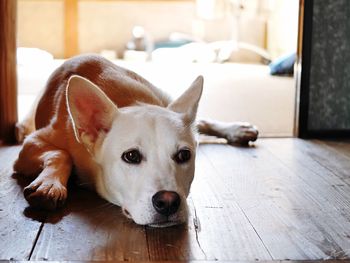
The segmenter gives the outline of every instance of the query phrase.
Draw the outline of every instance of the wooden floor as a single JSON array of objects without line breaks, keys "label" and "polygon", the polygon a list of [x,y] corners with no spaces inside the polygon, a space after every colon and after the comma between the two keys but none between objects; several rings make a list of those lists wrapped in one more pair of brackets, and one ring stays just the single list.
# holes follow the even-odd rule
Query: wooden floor
[{"label": "wooden floor", "polygon": [[29,208],[22,194],[21,182],[12,176],[12,164],[18,153],[19,147],[5,147],[0,149],[0,260],[115,260],[128,261],[141,260],[145,261],[178,260],[219,260],[232,261],[350,259],[350,142],[314,141],[306,141],[298,139],[260,139],[253,148],[240,148],[223,145],[200,145],[198,154],[196,176],[188,202],[191,208],[191,214],[187,225],[161,229],[138,226],[123,217],[119,208],[108,204],[93,193],[79,189],[72,189],[66,208],[54,213],[34,211]]}]

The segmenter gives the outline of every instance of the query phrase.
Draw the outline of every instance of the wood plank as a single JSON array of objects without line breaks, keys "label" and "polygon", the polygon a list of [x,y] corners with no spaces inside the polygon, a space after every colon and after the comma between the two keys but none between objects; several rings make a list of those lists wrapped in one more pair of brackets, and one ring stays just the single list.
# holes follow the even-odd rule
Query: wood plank
[{"label": "wood plank", "polygon": [[[184,260],[190,258],[204,258],[195,241],[194,232],[191,221],[188,226],[186,225],[162,229],[148,228],[146,233],[144,227],[136,225],[125,218],[121,213],[120,208],[114,206],[97,197],[94,193],[88,192],[81,189],[74,189],[75,193],[70,197],[67,207],[60,213],[55,213],[50,216],[44,227],[31,259],[36,260],[52,260],[56,259],[65,260],[139,260],[147,261],[150,260]],[[87,244],[80,241],[82,237],[89,241]],[[67,247],[66,243],[75,244]]]},{"label": "wood plank", "polygon": [[206,260],[205,252],[201,249],[200,245],[196,239],[197,234],[196,219],[193,204],[190,198],[188,199],[191,212],[189,216],[188,223],[183,225],[167,228],[156,228],[146,227],[147,239],[148,246],[149,252],[149,260],[154,261],[174,261],[181,260],[179,261],[200,260]]},{"label": "wood plank", "polygon": [[[343,149],[343,143],[335,144],[334,143],[334,147],[328,147],[323,141],[317,140],[298,140],[296,139],[284,144],[284,147],[279,148],[280,151],[287,150],[285,151],[298,152],[303,152],[306,158],[301,161],[310,168],[312,163],[317,167],[323,167],[322,172],[324,172],[319,174],[325,180],[331,183],[335,180],[340,185],[345,184],[350,185],[350,177],[349,173],[350,167],[350,157],[346,155],[346,147]],[[268,144],[271,146],[278,147],[279,140],[273,140]],[[340,192],[342,188],[337,187],[334,185]],[[343,194],[348,195],[345,191]]]},{"label": "wood plank", "polygon": [[[110,207],[107,202],[97,198],[95,194],[86,192],[80,189],[73,189],[76,191],[68,201],[68,205],[61,214],[54,214],[48,218],[48,223],[53,218],[59,218],[59,222],[54,225],[46,224],[39,239],[38,244],[34,251],[32,260],[50,260],[54,259],[67,260],[161,260],[175,260],[206,259],[196,240],[196,231],[193,218],[193,213],[191,213],[188,225],[185,225],[162,229],[158,229],[147,227],[145,233],[145,228],[134,224],[121,215],[120,209],[116,207]],[[82,235],[90,244],[83,244],[79,241]],[[67,241],[76,245],[67,248],[66,243]],[[107,222],[101,226],[101,218]],[[70,230],[76,228],[75,233],[71,233]],[[131,233],[134,233],[134,238],[130,238]],[[98,211],[99,216],[96,216],[96,211]],[[75,216],[78,212],[80,217]],[[68,217],[63,215],[68,213]]]},{"label": "wood plank", "polygon": [[336,152],[350,158],[350,141],[348,140],[327,140],[323,139],[325,140],[314,140],[314,141],[319,143],[320,144],[328,146],[329,149],[331,149]]},{"label": "wood plank", "polygon": [[99,198],[94,192],[90,192],[82,189],[74,188],[70,192],[69,198],[66,207],[59,211],[50,214],[44,226],[32,256],[30,260],[81,260],[85,261],[92,260],[113,260],[122,261],[149,260],[146,236],[144,227],[136,225],[122,215],[121,209]]},{"label": "wood plank", "polygon": [[[284,143],[293,141],[293,139],[260,140],[255,148],[230,148],[223,146],[211,146],[203,149],[219,172],[225,191],[221,192],[227,199],[236,201],[249,219],[274,259],[290,259],[295,260],[340,258],[347,257],[349,252],[344,250],[350,247],[350,241],[345,233],[350,227],[350,223],[345,214],[350,212],[346,206],[344,211],[337,210],[330,206],[324,207],[327,199],[337,196],[332,203],[344,204],[344,197],[339,196],[330,185],[325,183],[309,170],[296,170],[292,167],[301,168],[298,162],[286,159],[282,161],[269,151],[270,142],[275,142],[277,149],[283,148]],[[280,152],[285,156],[294,156],[295,152],[291,149]],[[310,175],[313,179],[312,185],[305,183],[305,177],[311,182]],[[298,160],[306,157],[301,151]],[[290,161],[287,166],[286,161]]]},{"label": "wood plank", "polygon": [[[213,190],[208,188],[207,195],[203,193],[207,182],[195,184],[189,201],[191,210],[188,225],[184,225],[165,229],[146,228],[146,233],[144,228],[131,223],[122,216],[119,207],[109,207],[108,203],[98,198],[95,194],[79,189],[74,189],[75,193],[69,199],[67,207],[60,213],[55,213],[50,216],[43,229],[31,259],[36,260],[150,260],[158,261],[165,260],[198,260],[221,259],[271,259],[249,223],[237,207],[232,208],[228,206],[225,211],[219,207],[220,218],[212,225],[212,221],[218,213],[218,199],[209,195]],[[200,182],[202,178],[215,176],[212,167],[203,165],[208,161],[199,159],[200,165],[196,175]],[[90,242],[81,242],[82,237]],[[230,213],[234,213],[236,217],[230,217]],[[233,223],[235,227],[233,231],[230,230]],[[67,246],[67,242],[73,245]],[[205,171],[210,171],[204,175]],[[201,205],[197,207],[196,203]]]},{"label": "wood plank", "polygon": [[[295,176],[301,180],[295,192],[302,197],[303,207],[301,211],[303,215],[309,217],[308,221],[312,223],[314,230],[307,232],[306,238],[311,241],[321,249],[325,255],[325,259],[342,259],[350,257],[350,187],[344,183],[344,177],[338,177],[333,169],[336,167],[333,162],[337,160],[339,170],[343,160],[338,160],[339,156],[334,157],[316,142],[297,139],[275,139],[273,140],[264,140],[262,143],[272,154],[294,173]],[[331,168],[326,166],[331,164]],[[318,232],[317,238],[314,236]]]},{"label": "wood plank", "polygon": [[[144,261],[181,260],[249,260],[294,259],[302,260],[329,259],[349,259],[350,237],[350,186],[344,183],[345,171],[339,176],[332,169],[342,170],[348,157],[316,141],[306,141],[295,139],[261,139],[254,148],[237,148],[224,145],[203,145],[199,147],[196,175],[189,200],[191,213],[188,225],[162,229],[146,228],[136,225],[123,217],[119,208],[109,204],[92,193],[81,189],[74,189],[65,208],[48,216],[32,255],[31,260],[140,260]],[[23,232],[16,234],[17,238],[28,234]],[[0,160],[6,160],[5,155],[0,155]],[[25,202],[21,193],[18,198]],[[2,247],[0,238],[0,253]],[[338,163],[339,167],[332,167]]]},{"label": "wood plank", "polygon": [[79,53],[78,36],[78,0],[64,0],[64,31],[65,29],[64,36],[65,36],[64,43],[64,50],[65,58],[69,58],[78,54]]},{"label": "wood plank", "polygon": [[[349,222],[350,218],[350,201],[349,170],[349,158],[324,145],[322,142],[316,140],[308,141],[295,139],[291,141],[285,141],[280,145],[280,140],[269,140],[268,145],[268,149],[287,165],[296,173],[308,172],[308,176],[303,177],[303,180],[314,188],[319,186],[323,187],[317,189],[318,197],[323,197],[326,204],[325,209],[342,211],[342,215],[346,217]],[[319,184],[314,184],[316,180]]]},{"label": "wood plank", "polygon": [[16,0],[10,1],[0,1],[0,79],[0,144],[11,143],[15,142],[14,130],[17,119],[17,79],[16,56],[16,24],[17,4]]},{"label": "wood plank", "polygon": [[35,217],[35,213],[30,213],[31,211],[27,207],[28,205],[23,196],[21,187],[11,175],[13,174],[12,167],[13,162],[17,156],[19,151],[19,146],[14,147],[0,147],[0,260],[28,260],[33,246],[41,226],[40,217]]},{"label": "wood plank", "polygon": [[210,162],[211,156],[207,157],[202,150],[212,147],[211,145],[200,145],[197,157],[196,175],[192,186],[191,195],[195,208],[197,231],[197,240],[206,256],[206,260],[268,260],[272,258],[252,226],[236,202],[226,198],[223,191],[223,186],[221,183],[220,175]]}]

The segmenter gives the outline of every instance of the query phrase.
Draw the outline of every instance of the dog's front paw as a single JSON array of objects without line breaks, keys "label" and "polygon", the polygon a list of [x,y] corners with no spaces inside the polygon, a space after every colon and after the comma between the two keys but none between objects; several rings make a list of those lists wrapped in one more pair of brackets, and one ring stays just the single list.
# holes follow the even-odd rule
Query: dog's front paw
[{"label": "dog's front paw", "polygon": [[259,132],[258,131],[257,127],[249,123],[245,122],[237,122],[230,125],[226,127],[225,136],[229,144],[244,145],[248,145],[250,141],[253,142],[257,140]]},{"label": "dog's front paw", "polygon": [[66,187],[62,185],[59,181],[55,180],[34,180],[31,184],[24,188],[24,195],[30,206],[37,208],[41,208],[49,210],[54,210],[63,206],[67,197],[67,191]]}]

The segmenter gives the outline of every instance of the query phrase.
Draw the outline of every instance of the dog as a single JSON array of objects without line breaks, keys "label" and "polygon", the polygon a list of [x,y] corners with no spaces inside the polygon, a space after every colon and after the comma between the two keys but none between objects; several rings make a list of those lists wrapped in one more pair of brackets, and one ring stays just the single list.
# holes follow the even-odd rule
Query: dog
[{"label": "dog", "polygon": [[124,215],[138,224],[162,227],[185,223],[189,214],[186,201],[195,172],[195,160],[197,143],[196,130],[202,133],[225,138],[231,143],[245,143],[256,140],[259,131],[253,126],[246,123],[235,123],[227,124],[214,121],[200,121],[196,124],[196,115],[203,88],[203,77],[199,76],[179,98],[173,101],[162,91],[137,74],[121,67],[97,55],[80,55],[67,60],[51,75],[44,90],[30,114],[23,122],[17,125],[17,135],[19,142],[25,137],[19,156],[14,165],[14,171],[22,176],[34,179],[24,190],[24,196],[31,206],[53,210],[63,206],[67,197],[67,182],[72,173],[76,174],[80,184],[95,191],[106,200],[121,207]]}]

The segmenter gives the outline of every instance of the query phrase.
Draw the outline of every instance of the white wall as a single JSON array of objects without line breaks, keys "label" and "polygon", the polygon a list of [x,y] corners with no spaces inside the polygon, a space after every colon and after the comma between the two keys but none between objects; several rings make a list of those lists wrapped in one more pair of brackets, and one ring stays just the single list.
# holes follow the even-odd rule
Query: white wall
[{"label": "white wall", "polygon": [[[121,55],[126,43],[130,39],[133,26],[142,25],[157,40],[167,38],[171,32],[176,31],[194,35],[200,37],[207,41],[228,40],[235,36],[237,20],[230,14],[230,10],[237,15],[237,10],[241,10],[238,26],[239,40],[250,43],[269,50],[274,57],[296,47],[297,30],[298,0],[253,0],[239,1],[229,0],[233,3],[243,3],[243,9],[239,9],[239,5],[233,5],[212,21],[198,16],[196,5],[196,1],[165,1],[142,0],[138,1],[112,0],[107,1],[89,0],[80,0],[78,8],[79,12],[78,25],[78,36],[80,52],[99,52],[103,49],[111,49],[116,51]],[[62,58],[64,54],[64,5],[63,0],[18,0],[18,46],[37,47],[47,50],[57,58]],[[278,12],[270,15],[271,10]],[[227,0],[214,0],[220,2]]]},{"label": "white wall", "polygon": [[270,53],[274,58],[286,53],[293,51],[296,51],[297,44],[298,24],[299,0],[276,0],[272,7],[274,11],[269,18],[267,24],[267,48]]},{"label": "white wall", "polygon": [[171,1],[167,2],[157,1],[153,2],[147,1],[106,1],[98,3],[97,1],[81,1],[79,4],[79,24],[78,28],[79,34],[79,46],[81,52],[98,52],[102,49],[112,49],[117,51],[121,55],[126,43],[130,40],[132,28],[137,25],[143,26],[147,32],[151,33],[154,39],[160,39],[167,38],[170,32],[175,31],[192,34],[192,20],[194,16],[194,2],[190,1]]},{"label": "white wall", "polygon": [[64,6],[63,1],[47,0],[34,1],[30,0],[18,0],[17,20],[17,36],[18,46],[31,47],[37,47],[48,51],[56,57],[63,57],[64,51]]}]

